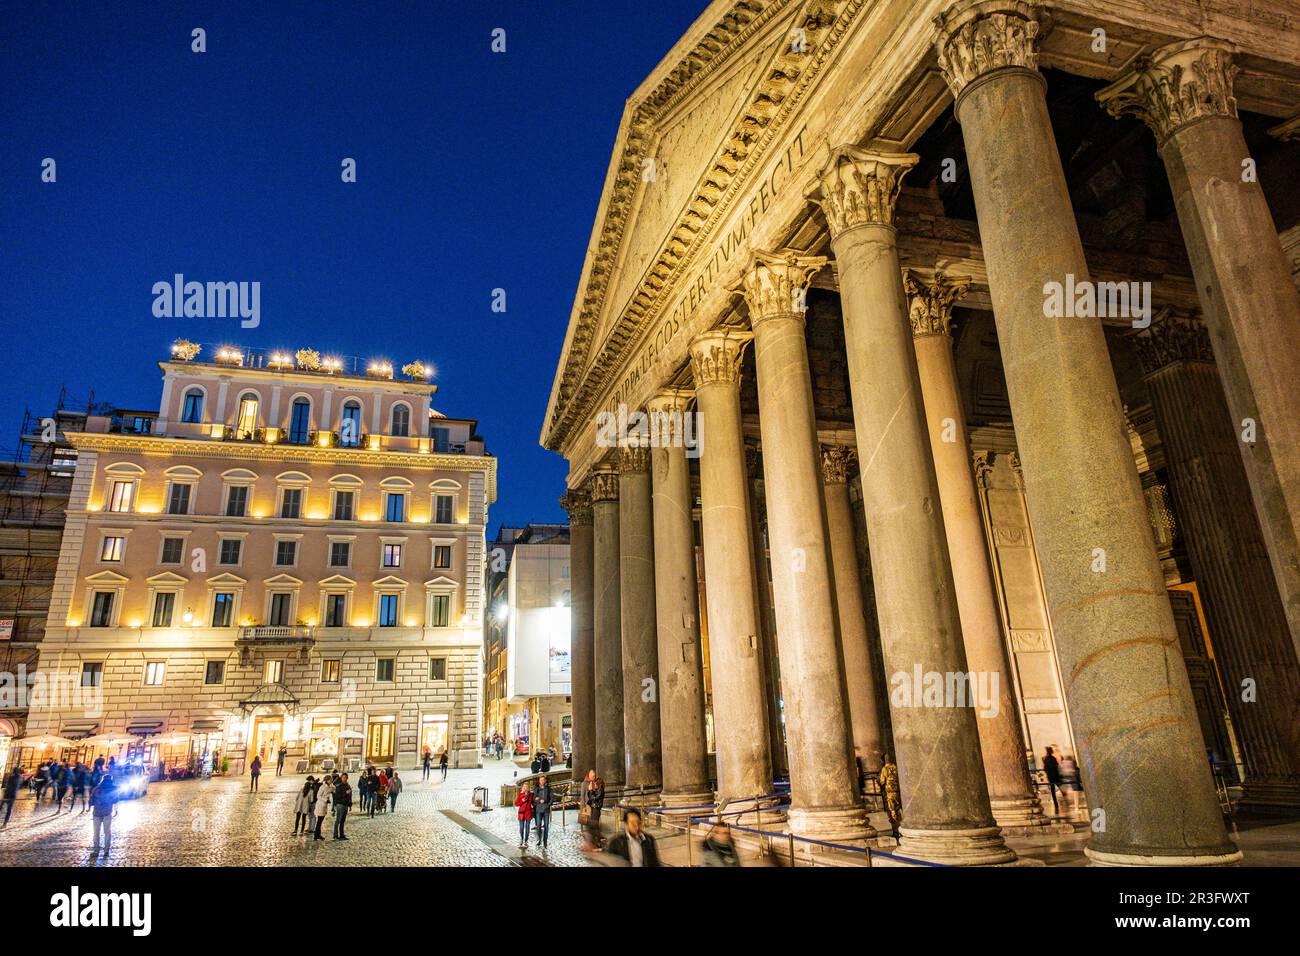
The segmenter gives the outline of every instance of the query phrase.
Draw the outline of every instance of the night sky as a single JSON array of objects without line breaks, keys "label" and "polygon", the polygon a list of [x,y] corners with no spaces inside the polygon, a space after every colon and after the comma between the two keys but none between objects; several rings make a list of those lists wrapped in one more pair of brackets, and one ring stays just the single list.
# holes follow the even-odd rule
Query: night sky
[{"label": "night sky", "polygon": [[[0,316],[6,365],[0,379],[0,451],[12,455],[24,408],[47,415],[65,385],[71,398],[156,409],[162,379],[156,366],[174,339],[388,358],[397,367],[418,357],[437,367],[435,407],[453,417],[474,417],[499,466],[499,500],[490,513],[492,525],[565,520],[556,500],[563,489],[565,461],[536,444],[623,103],[705,7],[705,0],[513,0],[502,2],[277,3],[160,3],[126,5],[78,3],[9,4],[0,35]],[[261,325],[242,330],[237,319],[154,318],[152,285],[177,273],[199,281],[261,281]],[[345,185],[339,176],[345,156],[357,160],[357,183]],[[207,53],[191,52],[193,28],[206,29]],[[45,157],[57,162],[57,183],[40,181]],[[506,30],[506,53],[490,51],[495,28]],[[491,311],[496,288],[506,290],[506,313]]]}]

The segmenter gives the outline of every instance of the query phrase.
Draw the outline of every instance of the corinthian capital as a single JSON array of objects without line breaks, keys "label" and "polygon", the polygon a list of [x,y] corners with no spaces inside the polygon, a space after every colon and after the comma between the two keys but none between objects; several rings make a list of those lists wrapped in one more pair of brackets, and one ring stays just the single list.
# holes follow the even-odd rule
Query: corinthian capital
[{"label": "corinthian capital", "polygon": [[856,450],[848,446],[838,445],[822,445],[822,466],[823,484],[827,485],[847,483],[852,465],[856,462],[857,458]]},{"label": "corinthian capital", "polygon": [[821,206],[829,224],[832,239],[857,226],[870,224],[892,226],[897,198],[901,189],[903,177],[920,160],[917,154],[884,152],[844,144],[833,150],[827,165],[818,173],[818,185],[811,197]]},{"label": "corinthian capital", "polygon": [[590,526],[593,520],[590,494],[584,489],[578,488],[569,490],[560,497],[560,505],[568,513],[571,526]]},{"label": "corinthian capital", "polygon": [[971,281],[968,277],[950,277],[940,271],[927,281],[918,273],[909,269],[904,271],[904,284],[910,299],[909,315],[914,336],[949,333],[953,303],[969,288]]},{"label": "corinthian capital", "polygon": [[650,463],[650,448],[645,446],[623,446],[618,451],[617,466],[620,474],[631,474],[648,472]]},{"label": "corinthian capital", "polygon": [[1233,47],[1227,42],[1204,37],[1167,45],[1136,58],[1129,72],[1095,95],[1112,116],[1135,114],[1151,128],[1160,147],[1180,128],[1196,120],[1212,116],[1237,117],[1236,102],[1233,93],[1233,80],[1238,71],[1232,61]]},{"label": "corinthian capital", "polygon": [[940,68],[954,97],[959,97],[971,82],[996,70],[1014,68],[1037,71],[1036,39],[1039,33],[1038,0],[961,0],[934,19],[937,30],[936,46]]},{"label": "corinthian capital", "polygon": [[1156,315],[1148,328],[1130,334],[1145,374],[1150,374],[1166,366],[1179,362],[1193,362],[1214,363],[1214,356],[1207,328],[1196,315],[1165,308]]},{"label": "corinthian capital", "polygon": [[591,481],[591,499],[593,503],[608,502],[617,502],[619,497],[618,472],[607,466],[603,466],[592,474]]},{"label": "corinthian capital", "polygon": [[805,298],[808,281],[829,261],[824,257],[807,257],[787,250],[775,253],[759,252],[755,254],[756,263],[742,278],[741,291],[748,307],[751,324],[755,325],[767,318],[795,315],[801,317],[806,310]]},{"label": "corinthian capital", "polygon": [[741,364],[744,350],[753,337],[752,333],[729,328],[720,328],[703,333],[689,343],[691,370],[696,387],[718,384],[737,384],[740,380]]}]

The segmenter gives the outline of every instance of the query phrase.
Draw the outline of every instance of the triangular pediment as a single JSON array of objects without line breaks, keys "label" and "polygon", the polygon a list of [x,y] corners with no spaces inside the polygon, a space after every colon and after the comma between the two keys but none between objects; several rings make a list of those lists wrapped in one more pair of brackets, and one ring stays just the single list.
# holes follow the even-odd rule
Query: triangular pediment
[{"label": "triangular pediment", "polygon": [[166,571],[146,578],[146,582],[154,586],[177,585],[183,585],[187,584],[189,579],[170,571]]},{"label": "triangular pediment", "polygon": [[89,583],[96,584],[111,584],[115,585],[128,583],[130,579],[126,576],[110,570],[104,570],[88,576],[84,579]]}]

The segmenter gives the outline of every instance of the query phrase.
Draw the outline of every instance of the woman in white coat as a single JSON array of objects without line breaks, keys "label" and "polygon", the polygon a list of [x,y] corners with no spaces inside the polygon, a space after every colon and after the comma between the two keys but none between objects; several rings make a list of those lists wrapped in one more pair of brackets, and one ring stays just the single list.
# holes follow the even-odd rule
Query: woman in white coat
[{"label": "woman in white coat", "polygon": [[312,820],[312,803],[314,792],[313,785],[316,779],[312,776],[308,776],[301,791],[295,800],[295,817],[293,835],[297,835],[301,832],[304,836],[310,831]]}]

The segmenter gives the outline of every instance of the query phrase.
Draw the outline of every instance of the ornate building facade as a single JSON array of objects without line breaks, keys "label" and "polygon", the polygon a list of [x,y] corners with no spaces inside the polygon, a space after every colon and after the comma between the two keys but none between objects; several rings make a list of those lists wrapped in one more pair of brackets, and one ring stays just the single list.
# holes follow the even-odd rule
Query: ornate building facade
[{"label": "ornate building facade", "polygon": [[[901,854],[951,864],[995,864],[1016,859],[1003,837],[1049,826],[1032,777],[1047,746],[1078,759],[1091,825],[1087,854],[1097,864],[1224,865],[1241,859],[1223,824],[1214,777],[1240,785],[1244,813],[1300,813],[1300,392],[1295,388],[1300,312],[1292,251],[1300,212],[1291,183],[1300,172],[1300,4],[1115,0],[716,0],[627,102],[571,317],[540,441],[568,458],[572,539],[575,762],[627,786],[661,790],[656,802],[740,804],[773,792],[774,769],[788,763],[791,798],[786,827],[798,836],[857,843],[875,840],[855,784],[854,765],[897,759],[902,801]],[[697,416],[698,447],[674,431],[683,414]],[[643,412],[649,428],[605,429]],[[929,699],[931,674],[949,694]]]},{"label": "ornate building facade", "polygon": [[205,756],[239,774],[257,753],[267,762],[286,746],[291,765],[366,761],[415,766],[423,750],[450,752],[453,767],[478,764],[486,511],[495,498],[496,459],[486,453],[472,420],[448,418],[430,407],[436,389],[413,364],[404,382],[382,363],[363,371],[305,349],[293,356],[223,348],[205,362],[191,343],[181,343],[164,363],[160,409],[129,424],[91,414],[82,431],[65,433],[77,460],[39,667],[46,673],[74,673],[103,700],[94,714],[53,704],[31,712],[27,731],[77,738],[113,734],[143,738],[150,759],[170,767]]}]

